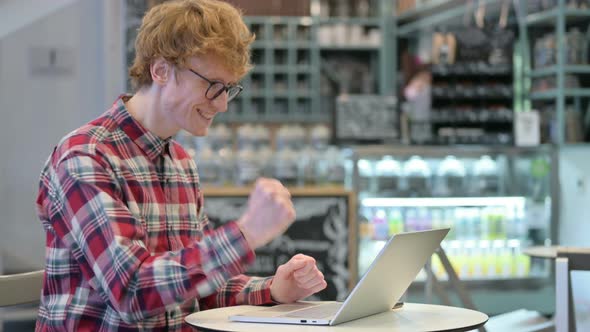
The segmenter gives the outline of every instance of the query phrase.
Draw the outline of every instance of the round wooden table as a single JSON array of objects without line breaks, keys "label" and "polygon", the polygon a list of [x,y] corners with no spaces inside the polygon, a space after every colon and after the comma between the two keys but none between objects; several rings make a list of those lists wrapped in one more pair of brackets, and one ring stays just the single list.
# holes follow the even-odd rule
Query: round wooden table
[{"label": "round wooden table", "polygon": [[333,326],[323,326],[276,324],[246,323],[232,322],[228,320],[228,316],[265,307],[247,306],[239,306],[207,310],[195,313],[186,317],[185,321],[199,331],[229,331],[260,332],[275,331],[279,332],[354,331],[386,331],[390,332],[443,331],[467,331],[479,328],[487,322],[488,318],[486,314],[477,311],[455,307],[436,305],[405,303],[403,307],[387,312],[351,321]]},{"label": "round wooden table", "polygon": [[534,246],[526,248],[522,250],[522,253],[527,255],[533,257],[553,259],[557,257],[557,252],[560,247],[558,246]]}]

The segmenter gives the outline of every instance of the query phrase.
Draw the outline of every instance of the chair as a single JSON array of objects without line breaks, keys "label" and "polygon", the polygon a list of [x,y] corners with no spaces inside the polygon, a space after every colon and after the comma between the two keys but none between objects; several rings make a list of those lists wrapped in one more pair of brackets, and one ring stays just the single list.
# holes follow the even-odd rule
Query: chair
[{"label": "chair", "polygon": [[44,269],[37,271],[6,275],[0,275],[0,332],[4,331],[4,321],[14,321],[29,320],[30,313],[22,314],[22,308],[15,307],[16,311],[11,310],[6,312],[4,308],[31,303],[39,302],[40,300],[44,274]]},{"label": "chair", "polygon": [[36,302],[40,301],[42,285],[43,285],[44,270],[40,270],[36,271],[7,275],[0,275],[0,307],[4,307]]},{"label": "chair", "polygon": [[570,271],[590,271],[590,248],[570,247],[558,247],[556,253],[556,304],[555,323],[557,332],[576,332],[576,326],[575,313],[574,306]]}]

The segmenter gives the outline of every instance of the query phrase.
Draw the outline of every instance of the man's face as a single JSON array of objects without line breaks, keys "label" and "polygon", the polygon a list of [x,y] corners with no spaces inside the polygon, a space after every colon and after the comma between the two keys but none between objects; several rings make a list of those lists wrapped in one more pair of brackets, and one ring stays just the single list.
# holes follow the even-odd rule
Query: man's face
[{"label": "man's face", "polygon": [[[196,136],[204,136],[208,134],[208,129],[217,113],[227,111],[228,94],[224,91],[212,100],[213,93],[206,94],[210,84],[206,79],[212,82],[220,82],[226,85],[230,83],[236,83],[237,77],[232,76],[213,56],[200,56],[191,58],[188,62],[186,69],[175,69],[174,78],[167,83],[163,91],[162,99],[166,114],[176,126]],[[198,73],[201,77],[190,70],[191,69]]]}]

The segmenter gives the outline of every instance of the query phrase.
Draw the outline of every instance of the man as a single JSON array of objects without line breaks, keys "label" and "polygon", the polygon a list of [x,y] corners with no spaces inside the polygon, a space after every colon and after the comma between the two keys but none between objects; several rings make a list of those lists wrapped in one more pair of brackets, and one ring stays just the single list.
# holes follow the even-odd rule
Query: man
[{"label": "man", "polygon": [[189,313],[209,308],[243,304],[288,303],[304,298],[325,288],[327,283],[310,256],[297,255],[278,268],[274,277],[261,278],[242,276],[246,265],[254,260],[254,250],[281,234],[294,221],[295,215],[289,192],[275,179],[259,179],[249,198],[247,209],[237,221],[212,230],[203,211],[203,198],[194,161],[172,138],[181,128],[195,135],[206,135],[215,114],[227,111],[227,103],[243,89],[235,83],[249,70],[249,46],[253,39],[237,10],[226,3],[213,0],[186,0],[165,3],[151,9],[144,18],[136,41],[136,57],[129,73],[137,91],[134,96],[121,96],[104,115],[64,137],[49,158],[42,173],[37,203],[38,213],[46,231],[46,264],[44,284],[36,331],[170,331],[191,330],[183,321]]}]

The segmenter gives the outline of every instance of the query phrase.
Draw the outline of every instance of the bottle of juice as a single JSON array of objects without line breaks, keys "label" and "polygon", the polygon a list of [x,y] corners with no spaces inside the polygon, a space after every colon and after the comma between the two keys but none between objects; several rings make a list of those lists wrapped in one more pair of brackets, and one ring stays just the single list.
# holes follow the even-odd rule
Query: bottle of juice
[{"label": "bottle of juice", "polygon": [[395,234],[398,234],[404,231],[402,214],[401,214],[400,210],[396,208],[392,208],[389,212],[388,220],[389,228],[389,236],[391,236]]},{"label": "bottle of juice", "polygon": [[451,229],[450,230],[445,239],[450,241],[456,239],[456,226],[454,214],[454,208],[446,208],[443,212],[443,219],[444,227],[448,227]]},{"label": "bottle of juice", "polygon": [[408,231],[414,231],[418,230],[419,225],[418,218],[418,214],[416,209],[414,208],[410,208],[406,210],[405,223],[405,229]]},{"label": "bottle of juice", "polygon": [[375,233],[374,234],[374,240],[388,240],[389,226],[386,217],[385,209],[379,208],[376,212],[371,221],[374,226]]}]

